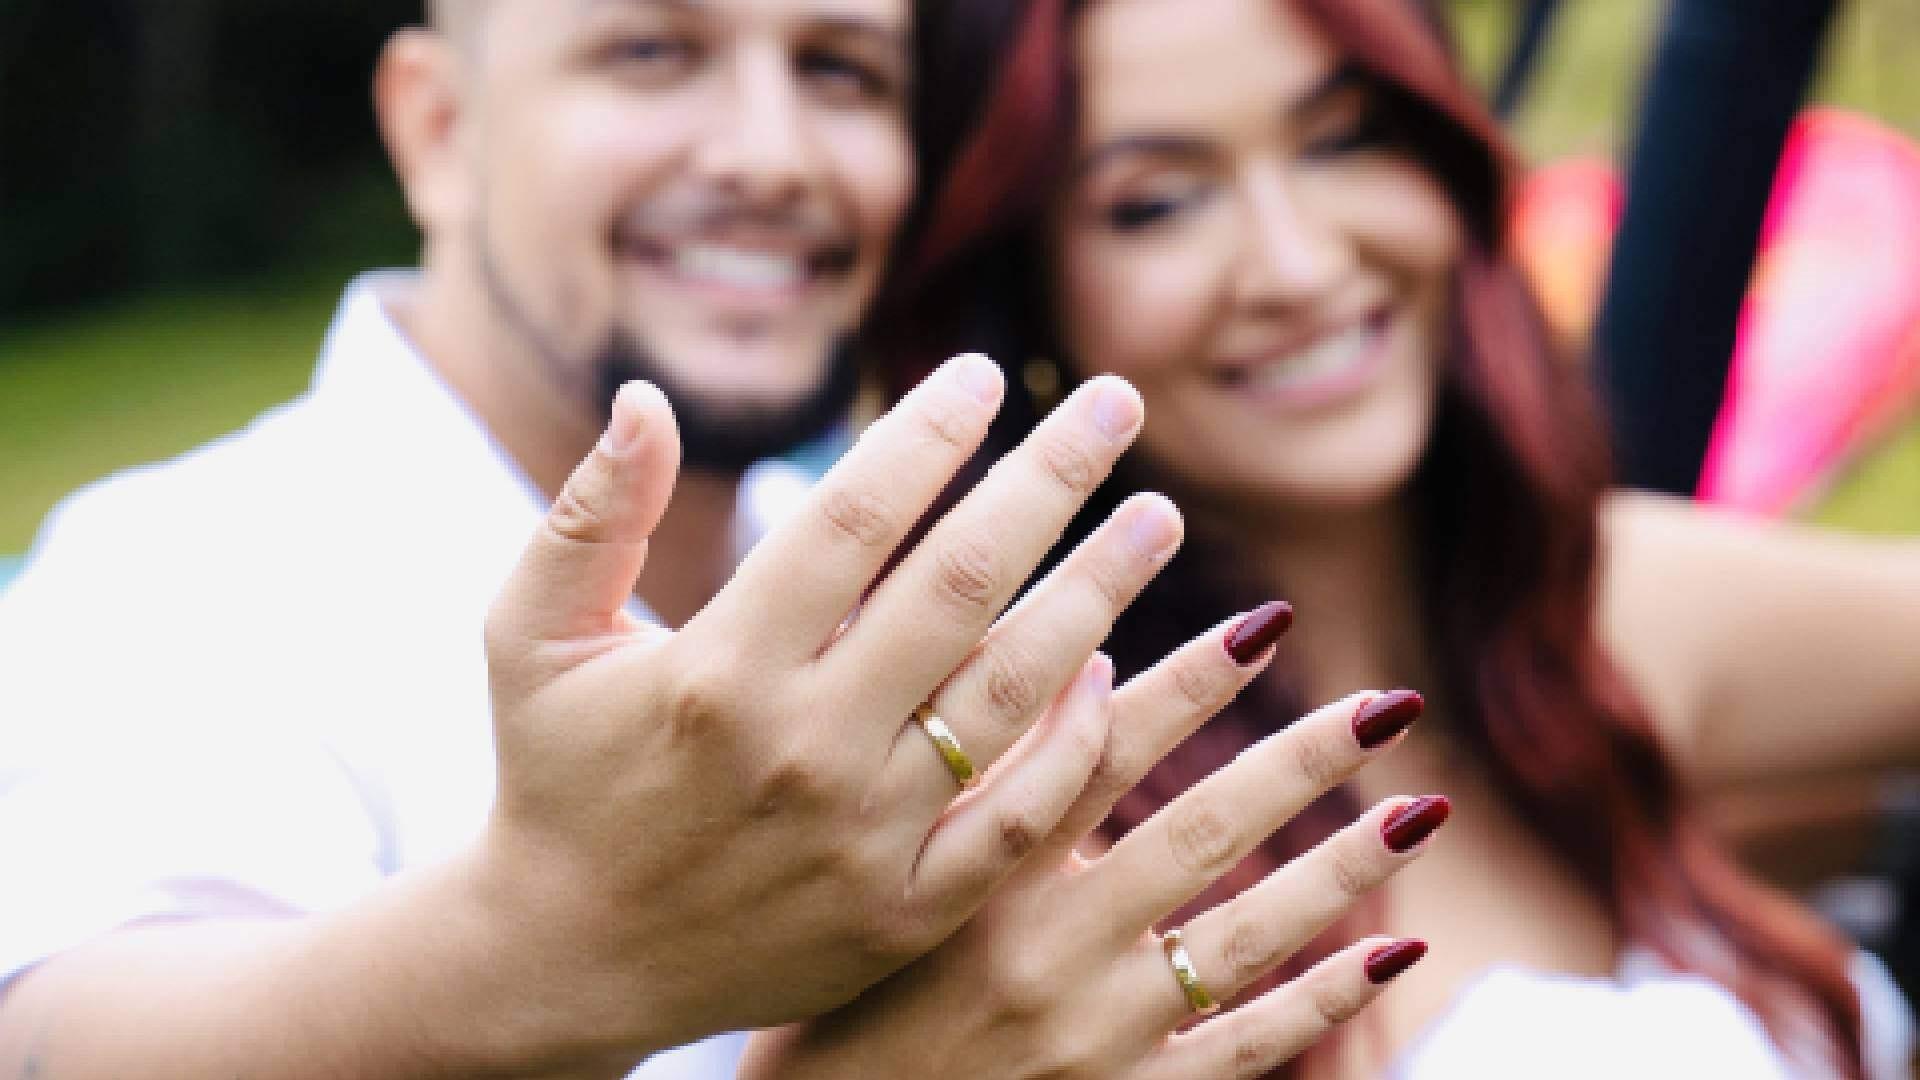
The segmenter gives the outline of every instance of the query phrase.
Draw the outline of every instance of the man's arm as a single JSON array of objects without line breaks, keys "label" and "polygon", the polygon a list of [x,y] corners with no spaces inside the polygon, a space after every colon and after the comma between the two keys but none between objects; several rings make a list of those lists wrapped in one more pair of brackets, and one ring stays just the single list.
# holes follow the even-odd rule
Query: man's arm
[{"label": "man's arm", "polygon": [[[235,1076],[386,1077],[620,1076],[640,1057],[632,1046],[600,1047],[583,1038],[558,1003],[577,999],[583,988],[556,965],[536,962],[499,905],[488,902],[482,869],[463,862],[394,878],[364,900],[336,913],[293,919],[167,923],[127,929],[53,958],[14,982],[0,1001],[0,1077],[146,1077],[158,1080]],[[645,1016],[653,1006],[638,1000],[622,1004],[622,1011]]]},{"label": "man's arm", "polygon": [[[1179,540],[1179,518],[1163,499],[1135,499],[1011,612],[1000,614],[1141,425],[1139,398],[1123,382],[1099,378],[1081,389],[874,584],[910,531],[981,442],[1002,390],[997,369],[978,357],[949,365],[874,425],[794,517],[761,544],[715,601],[677,634],[636,624],[624,609],[678,467],[678,440],[664,399],[646,387],[622,393],[607,437],[570,480],[497,602],[486,631],[500,784],[484,836],[459,859],[390,881],[336,912],[274,922],[179,924],[126,930],[46,961],[0,999],[0,1069],[67,1077],[350,1076],[413,1077],[614,1073],[650,1052],[719,1031],[789,1022],[837,1006],[947,937],[1070,809],[1108,746],[1104,714],[1034,726]],[[912,714],[924,702],[945,718],[986,776],[964,794]]]}]

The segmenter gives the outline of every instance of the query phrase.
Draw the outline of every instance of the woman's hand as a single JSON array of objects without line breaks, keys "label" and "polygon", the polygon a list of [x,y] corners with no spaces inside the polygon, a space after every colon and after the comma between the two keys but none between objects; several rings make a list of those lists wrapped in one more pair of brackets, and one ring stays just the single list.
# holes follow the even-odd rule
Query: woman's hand
[{"label": "woman's hand", "polygon": [[[1241,1007],[1181,1031],[1196,1011],[1171,962],[1172,948],[1151,928],[1239,862],[1266,835],[1395,741],[1422,706],[1411,692],[1356,696],[1321,709],[1248,750],[1094,859],[1075,849],[1148,767],[1232,697],[1264,665],[1270,650],[1241,665],[1227,647],[1260,612],[1233,630],[1223,627],[1191,644],[1117,692],[1110,692],[1111,667],[1097,657],[1058,702],[1046,723],[1076,723],[1073,714],[1110,708],[1112,740],[1095,782],[1066,819],[972,919],[942,946],[846,1006],[817,1020],[756,1035],[740,1075],[751,1080],[862,1076],[1179,1078],[1259,1076],[1289,1059],[1372,1000],[1384,984],[1424,954],[1424,943],[1371,938],[1337,953],[1301,977]],[[1444,799],[1389,800],[1258,885],[1182,927],[1181,938],[1203,993],[1224,1002],[1248,988],[1418,853],[1450,808]]]}]

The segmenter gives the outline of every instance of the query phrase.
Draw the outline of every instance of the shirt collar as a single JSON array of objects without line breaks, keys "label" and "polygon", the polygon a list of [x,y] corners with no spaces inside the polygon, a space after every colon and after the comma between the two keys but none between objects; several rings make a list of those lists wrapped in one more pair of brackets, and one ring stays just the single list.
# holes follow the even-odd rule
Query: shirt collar
[{"label": "shirt collar", "polygon": [[548,500],[477,415],[443,378],[394,320],[389,305],[397,295],[418,287],[419,273],[406,270],[383,270],[361,274],[349,284],[324,341],[307,398],[319,408],[339,407],[351,410],[360,421],[394,433],[407,454],[431,453],[466,476],[485,466],[516,491],[530,514],[543,512]]}]

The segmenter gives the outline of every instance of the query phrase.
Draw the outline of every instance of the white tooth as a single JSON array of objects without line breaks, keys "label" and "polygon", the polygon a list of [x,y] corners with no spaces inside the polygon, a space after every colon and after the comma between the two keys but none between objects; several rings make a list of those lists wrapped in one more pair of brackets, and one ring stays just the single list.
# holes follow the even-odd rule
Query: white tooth
[{"label": "white tooth", "polygon": [[1285,389],[1344,373],[1365,358],[1372,334],[1365,326],[1357,326],[1340,334],[1321,340],[1308,348],[1254,371],[1252,380],[1255,386],[1267,389]]},{"label": "white tooth", "polygon": [[787,256],[707,245],[693,245],[677,249],[675,268],[684,277],[735,287],[753,289],[791,288],[802,280],[802,270],[798,260]]}]

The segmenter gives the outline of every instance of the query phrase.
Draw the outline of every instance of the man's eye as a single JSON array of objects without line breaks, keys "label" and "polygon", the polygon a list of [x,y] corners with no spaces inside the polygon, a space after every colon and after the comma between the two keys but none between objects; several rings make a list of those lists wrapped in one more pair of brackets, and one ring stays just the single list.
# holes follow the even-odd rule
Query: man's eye
[{"label": "man's eye", "polygon": [[890,99],[899,92],[894,79],[874,66],[855,59],[831,52],[806,52],[798,58],[798,67],[801,75],[809,81],[826,87],[838,95],[878,100]]},{"label": "man's eye", "polygon": [[618,63],[640,67],[655,68],[688,62],[694,58],[696,51],[694,43],[686,38],[662,37],[634,37],[619,41],[609,49],[610,58]]}]

